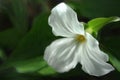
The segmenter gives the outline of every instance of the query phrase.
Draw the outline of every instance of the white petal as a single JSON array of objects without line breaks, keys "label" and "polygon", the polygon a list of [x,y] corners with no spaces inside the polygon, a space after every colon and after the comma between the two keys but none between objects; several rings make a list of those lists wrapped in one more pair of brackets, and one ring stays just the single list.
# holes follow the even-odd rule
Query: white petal
[{"label": "white petal", "polygon": [[108,63],[105,62],[108,61],[108,55],[103,52],[99,49],[99,45],[97,40],[94,38],[88,33],[86,34],[87,42],[81,46],[82,48],[82,52],[84,53],[80,54],[80,59],[81,57],[80,62],[82,65],[82,69],[87,73],[91,75],[97,76],[101,76],[106,74],[114,70],[114,68]]},{"label": "white petal", "polygon": [[86,33],[87,45],[89,47],[95,51],[99,53],[96,53],[96,55],[100,57],[100,58],[106,62],[110,59],[109,58],[107,54],[100,50],[99,46],[99,42],[91,35],[92,34]]},{"label": "white petal", "polygon": [[55,7],[52,9],[51,14],[49,17],[49,21],[48,19],[49,24],[52,28],[52,30],[55,36],[59,36],[70,37],[75,35],[73,34],[84,34],[84,28],[82,24],[78,22],[77,15],[71,8],[64,3],[61,3],[59,4]]},{"label": "white petal", "polygon": [[77,47],[75,41],[74,43],[74,39],[72,38],[62,38],[64,39],[59,39],[55,41],[47,47],[45,51],[44,58],[48,63],[49,65],[53,67],[56,71],[60,72],[64,72],[68,71],[76,66],[77,63],[74,52],[75,52]]}]

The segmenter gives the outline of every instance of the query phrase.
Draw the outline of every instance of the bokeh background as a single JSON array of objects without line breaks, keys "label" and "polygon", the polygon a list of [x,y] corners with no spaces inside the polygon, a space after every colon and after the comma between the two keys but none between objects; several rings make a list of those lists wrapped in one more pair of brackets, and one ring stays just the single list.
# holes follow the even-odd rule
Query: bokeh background
[{"label": "bokeh background", "polygon": [[108,24],[101,29],[98,34],[98,39],[100,43],[101,49],[102,49],[108,53],[110,57],[110,62],[116,69],[116,70],[106,75],[101,77],[97,77],[91,76],[85,73],[81,70],[81,66],[79,63],[76,68],[68,72],[62,74],[58,73],[51,68],[51,67],[47,65],[43,58],[44,50],[51,42],[60,37],[55,37],[52,33],[51,29],[48,24],[48,18],[50,14],[51,9],[56,5],[61,2],[64,2],[73,8],[77,13],[79,21],[86,22],[86,23],[90,20],[99,17],[103,17],[120,16],[120,0],[0,0],[0,80],[120,80],[120,22],[117,22]]}]

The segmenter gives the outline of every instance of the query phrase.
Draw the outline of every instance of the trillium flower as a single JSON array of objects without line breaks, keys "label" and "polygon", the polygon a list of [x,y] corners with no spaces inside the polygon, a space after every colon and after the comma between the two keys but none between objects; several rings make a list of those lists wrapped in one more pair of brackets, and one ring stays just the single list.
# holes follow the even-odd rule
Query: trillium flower
[{"label": "trillium flower", "polygon": [[97,76],[101,76],[106,74],[115,69],[108,63],[107,62],[109,59],[108,55],[102,51],[100,50],[98,41],[90,34],[86,32],[85,32],[83,24],[79,22],[77,18],[77,14],[67,5],[65,3],[61,3],[52,9],[51,14],[48,21],[50,26],[52,27],[52,31],[55,36],[61,36],[64,38],[58,39],[56,40],[51,43],[45,50],[44,58],[50,66],[56,70],[57,71],[63,73],[61,72],[66,72],[74,68],[79,62],[82,66],[82,70],[91,75]]}]

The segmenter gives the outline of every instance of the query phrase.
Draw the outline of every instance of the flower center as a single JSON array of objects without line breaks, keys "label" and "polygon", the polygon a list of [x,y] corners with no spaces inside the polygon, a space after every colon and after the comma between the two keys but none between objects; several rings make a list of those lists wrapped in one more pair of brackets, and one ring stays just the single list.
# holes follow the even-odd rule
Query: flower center
[{"label": "flower center", "polygon": [[82,42],[86,41],[86,37],[85,39],[84,35],[77,35],[76,38],[77,41]]}]

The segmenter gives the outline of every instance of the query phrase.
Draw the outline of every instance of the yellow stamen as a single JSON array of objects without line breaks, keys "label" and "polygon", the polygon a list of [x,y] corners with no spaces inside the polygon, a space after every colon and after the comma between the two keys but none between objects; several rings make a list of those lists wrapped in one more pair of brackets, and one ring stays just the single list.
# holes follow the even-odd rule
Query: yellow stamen
[{"label": "yellow stamen", "polygon": [[86,37],[85,39],[84,35],[77,35],[76,39],[77,41],[82,42],[86,41]]}]

